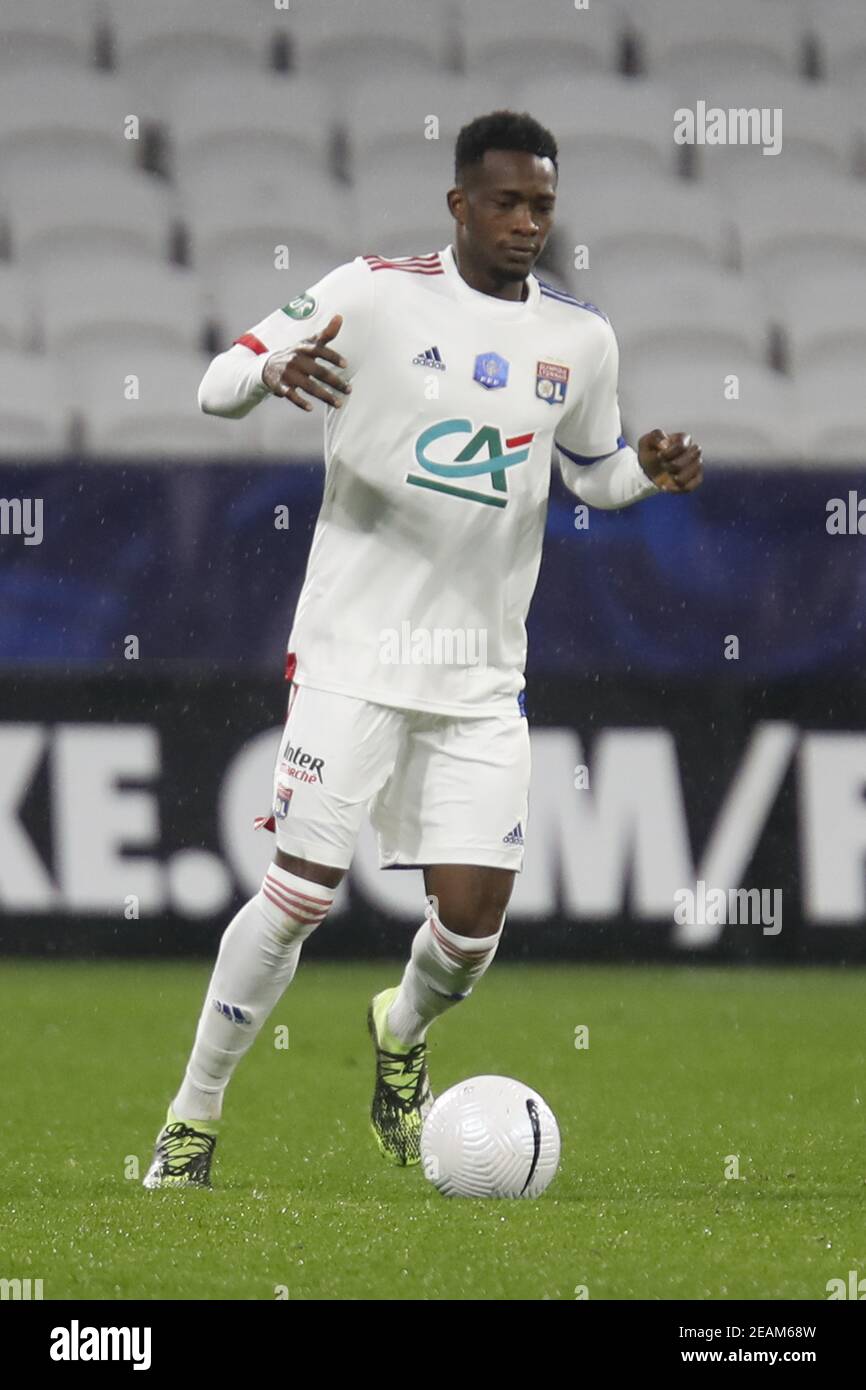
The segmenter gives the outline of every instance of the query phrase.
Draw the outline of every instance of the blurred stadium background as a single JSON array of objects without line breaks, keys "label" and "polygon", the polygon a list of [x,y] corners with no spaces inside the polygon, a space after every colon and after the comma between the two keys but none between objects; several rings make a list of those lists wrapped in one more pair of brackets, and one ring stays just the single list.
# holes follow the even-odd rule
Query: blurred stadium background
[{"label": "blurred stadium background", "polygon": [[[531,619],[528,705],[536,746],[532,841],[512,909],[511,951],[622,954],[704,952],[774,958],[862,954],[866,878],[863,537],[858,530],[866,399],[866,13],[859,0],[767,0],[520,3],[516,0],[293,0],[286,10],[269,0],[64,0],[62,6],[2,0],[0,31],[0,495],[5,501],[0,579],[0,732],[5,788],[0,809],[0,942],[8,949],[211,950],[232,906],[256,887],[271,846],[248,828],[269,797],[271,759],[283,713],[282,658],[321,490],[321,421],[269,400],[241,422],[199,414],[195,391],[209,358],[264,315],[358,252],[413,253],[446,245],[453,139],[465,119],[503,105],[529,110],[552,127],[562,150],[557,228],[540,274],[608,312],[621,342],[621,398],[628,437],[652,427],[688,428],[704,443],[708,480],[699,496],[582,521],[555,476],[545,561]],[[395,950],[393,924],[417,917],[416,876],[379,874],[367,838],[332,923],[310,951]],[[784,931],[671,927],[672,893],[694,881],[784,890]],[[698,104],[783,111],[782,150],[675,143],[674,112]],[[42,543],[15,533],[15,499],[43,500]],[[841,535],[828,531],[828,507],[845,512]]]}]

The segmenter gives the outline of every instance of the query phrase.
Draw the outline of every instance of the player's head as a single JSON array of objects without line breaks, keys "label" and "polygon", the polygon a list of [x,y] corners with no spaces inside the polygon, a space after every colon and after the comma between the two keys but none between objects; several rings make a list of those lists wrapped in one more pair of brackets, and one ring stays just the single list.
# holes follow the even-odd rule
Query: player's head
[{"label": "player's head", "polygon": [[540,254],[551,230],[558,174],[556,141],[552,134],[528,114],[502,110],[477,118],[460,130],[455,151],[455,186],[448,194],[449,207],[455,219],[458,251],[501,281],[524,279]]}]

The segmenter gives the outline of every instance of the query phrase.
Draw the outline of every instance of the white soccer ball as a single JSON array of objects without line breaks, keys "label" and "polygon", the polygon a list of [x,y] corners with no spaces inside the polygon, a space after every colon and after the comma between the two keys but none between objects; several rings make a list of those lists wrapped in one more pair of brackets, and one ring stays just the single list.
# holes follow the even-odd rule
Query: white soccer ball
[{"label": "white soccer ball", "polygon": [[448,1089],[436,1099],[426,1118],[421,1135],[421,1155],[424,1174],[443,1195],[494,1198],[537,1197],[547,1188],[558,1170],[560,1151],[560,1135],[555,1117],[543,1098],[529,1086],[512,1078],[488,1075],[470,1078]]}]

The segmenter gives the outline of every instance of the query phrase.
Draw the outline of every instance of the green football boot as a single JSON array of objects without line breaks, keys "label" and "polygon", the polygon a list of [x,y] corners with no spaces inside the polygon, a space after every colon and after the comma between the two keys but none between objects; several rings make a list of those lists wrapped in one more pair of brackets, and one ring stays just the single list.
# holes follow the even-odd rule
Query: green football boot
[{"label": "green football boot", "polygon": [[387,1014],[400,987],[394,987],[378,993],[373,999],[368,1009],[368,1028],[376,1051],[376,1079],[371,1111],[371,1125],[378,1147],[385,1158],[400,1167],[420,1163],[420,1138],[424,1120],[435,1101],[430,1089],[426,1065],[427,1046],[425,1041],[406,1048],[387,1029]]},{"label": "green football boot", "polygon": [[164,1188],[211,1187],[210,1170],[217,1137],[217,1128],[201,1122],[189,1123],[178,1119],[169,1106],[166,1122],[157,1137],[152,1163],[143,1181],[143,1186],[148,1189]]}]

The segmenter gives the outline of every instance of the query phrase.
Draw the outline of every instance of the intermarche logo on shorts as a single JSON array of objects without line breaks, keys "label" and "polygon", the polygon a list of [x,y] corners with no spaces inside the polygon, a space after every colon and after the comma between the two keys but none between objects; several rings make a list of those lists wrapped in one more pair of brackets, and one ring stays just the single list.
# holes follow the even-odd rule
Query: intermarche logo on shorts
[{"label": "intermarche logo on shorts", "polygon": [[305,751],[300,745],[294,747],[288,741],[281,755],[280,772],[282,778],[290,778],[303,783],[318,782],[323,783],[324,759]]}]

